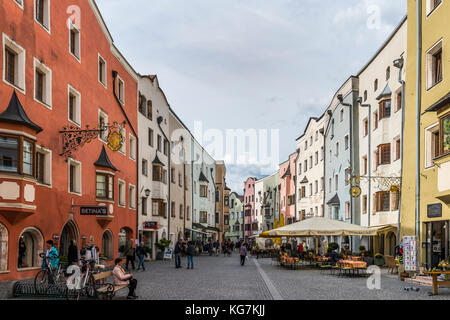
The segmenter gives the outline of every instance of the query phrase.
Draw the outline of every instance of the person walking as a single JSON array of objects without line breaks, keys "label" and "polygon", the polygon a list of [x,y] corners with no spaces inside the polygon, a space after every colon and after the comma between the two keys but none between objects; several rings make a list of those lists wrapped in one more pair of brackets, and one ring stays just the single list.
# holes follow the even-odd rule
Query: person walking
[{"label": "person walking", "polygon": [[241,266],[244,266],[247,255],[247,244],[245,243],[243,243],[240,248],[240,258]]},{"label": "person walking", "polygon": [[142,270],[145,271],[144,259],[148,256],[148,255],[142,242],[141,242],[139,246],[136,247],[136,254],[139,259],[139,261],[137,271],[139,271],[142,265]]},{"label": "person walking", "polygon": [[181,268],[181,257],[180,257],[182,249],[182,243],[181,239],[179,239],[175,246],[174,250],[175,258],[175,268]]},{"label": "person walking", "polygon": [[68,249],[68,266],[72,265],[73,264],[77,264],[79,260],[79,253],[78,249],[76,245],[76,241],[75,240],[71,240]]},{"label": "person walking", "polygon": [[114,285],[120,286],[121,285],[128,285],[129,290],[128,294],[127,299],[135,299],[139,297],[135,295],[135,290],[137,286],[137,280],[133,278],[133,274],[126,274],[126,272],[125,272],[120,264],[122,262],[122,258],[119,258],[115,259],[115,266],[113,270],[114,281]]},{"label": "person walking", "polygon": [[135,269],[135,266],[134,261],[135,253],[131,239],[129,239],[125,245],[124,254],[126,257],[126,270],[129,270],[129,264],[131,261],[131,265],[134,272]]},{"label": "person walking", "polygon": [[194,263],[193,259],[195,254],[195,247],[193,242],[191,241],[189,241],[188,246],[186,251],[187,255],[187,269],[194,269]]}]

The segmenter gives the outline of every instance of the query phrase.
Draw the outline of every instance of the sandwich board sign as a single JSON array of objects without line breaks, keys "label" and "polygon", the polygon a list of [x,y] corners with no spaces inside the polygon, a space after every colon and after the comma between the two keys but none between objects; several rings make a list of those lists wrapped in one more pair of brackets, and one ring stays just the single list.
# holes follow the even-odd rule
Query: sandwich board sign
[{"label": "sandwich board sign", "polygon": [[172,259],[173,249],[174,248],[167,247],[166,249],[165,247],[164,256],[164,260],[166,259],[170,260]]}]

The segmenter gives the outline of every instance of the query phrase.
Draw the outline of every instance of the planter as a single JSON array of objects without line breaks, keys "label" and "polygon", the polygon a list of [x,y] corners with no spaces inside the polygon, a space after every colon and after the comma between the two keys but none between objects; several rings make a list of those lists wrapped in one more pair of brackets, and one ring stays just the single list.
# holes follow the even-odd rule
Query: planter
[{"label": "planter", "polygon": [[384,258],[374,258],[374,264],[378,266],[383,266],[385,265],[385,261]]}]

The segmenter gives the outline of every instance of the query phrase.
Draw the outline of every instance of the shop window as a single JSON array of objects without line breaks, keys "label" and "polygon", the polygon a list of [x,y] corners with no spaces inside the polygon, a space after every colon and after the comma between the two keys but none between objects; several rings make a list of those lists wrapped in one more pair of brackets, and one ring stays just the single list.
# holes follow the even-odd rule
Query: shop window
[{"label": "shop window", "polygon": [[442,40],[436,44],[427,52],[426,57],[427,79],[427,89],[431,89],[431,88],[439,83],[443,80],[443,61],[442,52],[443,54],[442,47]]},{"label": "shop window", "polygon": [[99,54],[98,57],[98,79],[101,84],[106,88],[107,86],[107,65],[105,60]]},{"label": "shop window", "polygon": [[80,34],[80,30],[75,27],[72,23],[70,23],[69,34],[69,50],[70,54],[74,56],[79,62],[80,60],[80,41],[81,37]]},{"label": "shop window", "polygon": [[80,127],[81,121],[81,96],[79,92],[69,85],[68,86],[68,120],[74,124]]},{"label": "shop window", "polygon": [[441,134],[440,138],[440,153],[441,155],[446,154],[450,152],[450,113],[447,113],[447,114],[440,118],[440,130]]},{"label": "shop window", "polygon": [[35,92],[34,96],[35,100],[42,104],[51,110],[52,106],[52,70],[39,61],[35,57],[34,61],[35,85]]},{"label": "shop window", "polygon": [[125,181],[118,179],[118,205],[122,207],[125,207],[125,194],[126,196],[125,189]]},{"label": "shop window", "polygon": [[102,173],[97,172],[96,177],[96,198],[100,199],[113,200],[114,200],[114,176],[108,174]]},{"label": "shop window", "polygon": [[49,32],[50,30],[50,0],[35,0],[35,19],[45,30]]},{"label": "shop window", "polygon": [[135,189],[136,189],[134,185],[129,184],[129,208],[131,209],[135,209],[136,207],[136,193]]},{"label": "shop window", "polygon": [[44,251],[43,245],[44,241],[41,232],[37,229],[33,227],[29,227],[22,232],[19,238],[18,251],[18,269],[29,268],[40,267],[42,262],[38,254]]}]

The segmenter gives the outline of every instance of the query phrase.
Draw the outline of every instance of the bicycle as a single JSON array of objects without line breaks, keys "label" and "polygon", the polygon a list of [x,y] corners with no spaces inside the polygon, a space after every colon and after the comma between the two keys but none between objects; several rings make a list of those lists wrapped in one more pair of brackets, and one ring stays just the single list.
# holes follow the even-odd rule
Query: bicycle
[{"label": "bicycle", "polygon": [[62,267],[61,263],[59,263],[58,268],[55,269],[51,267],[50,261],[57,258],[55,257],[47,257],[43,252],[38,255],[45,260],[45,267],[40,270],[36,275],[34,280],[34,284],[35,292],[40,294],[44,294],[48,289],[50,285],[56,285],[65,283],[64,271]]},{"label": "bicycle", "polygon": [[72,271],[70,275],[67,280],[67,287],[71,290],[76,290],[75,300],[79,300],[81,296],[86,296],[90,298],[97,298],[97,290],[102,284],[100,280],[95,280],[94,275],[100,272],[96,268],[96,261],[92,259],[88,260],[81,259],[82,268],[81,269],[77,266],[69,266],[68,271]]}]

